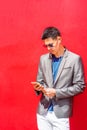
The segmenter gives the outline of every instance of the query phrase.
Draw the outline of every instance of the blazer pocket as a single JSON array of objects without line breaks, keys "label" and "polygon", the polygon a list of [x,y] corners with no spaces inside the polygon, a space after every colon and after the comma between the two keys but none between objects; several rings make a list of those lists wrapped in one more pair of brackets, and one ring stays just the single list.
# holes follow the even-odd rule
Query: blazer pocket
[{"label": "blazer pocket", "polygon": [[70,67],[64,67],[62,73],[63,75],[67,75],[71,73],[72,71],[72,67],[68,66]]},{"label": "blazer pocket", "polygon": [[73,68],[69,66],[67,67],[67,66],[63,68],[65,69],[70,69]]}]

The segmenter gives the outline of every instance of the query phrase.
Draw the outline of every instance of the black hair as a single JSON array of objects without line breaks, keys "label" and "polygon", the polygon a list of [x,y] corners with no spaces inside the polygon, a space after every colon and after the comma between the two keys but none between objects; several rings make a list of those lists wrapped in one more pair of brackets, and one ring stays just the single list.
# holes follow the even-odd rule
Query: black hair
[{"label": "black hair", "polygon": [[48,38],[52,38],[53,39],[57,38],[57,36],[61,36],[61,34],[59,30],[55,27],[49,27],[45,28],[45,30],[43,32],[41,39],[44,40]]}]

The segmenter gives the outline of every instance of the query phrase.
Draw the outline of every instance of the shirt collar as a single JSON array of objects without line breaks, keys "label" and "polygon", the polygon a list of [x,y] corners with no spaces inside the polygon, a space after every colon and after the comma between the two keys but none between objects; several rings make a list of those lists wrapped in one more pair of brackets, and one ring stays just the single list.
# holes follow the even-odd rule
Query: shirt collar
[{"label": "shirt collar", "polygon": [[[53,55],[54,54],[49,53],[49,57],[51,60],[54,56],[56,59],[60,59],[58,58],[63,57],[64,54],[62,56],[61,56],[57,58]],[[65,53],[66,52],[66,48],[64,48],[64,53]]]}]

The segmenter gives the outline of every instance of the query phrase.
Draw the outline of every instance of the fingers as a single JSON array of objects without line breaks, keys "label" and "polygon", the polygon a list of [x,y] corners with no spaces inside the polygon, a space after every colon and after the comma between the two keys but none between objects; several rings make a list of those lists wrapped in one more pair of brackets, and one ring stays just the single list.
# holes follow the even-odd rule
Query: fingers
[{"label": "fingers", "polygon": [[42,91],[44,88],[40,83],[36,82],[32,82],[30,83],[34,85],[34,89],[38,91]]},{"label": "fingers", "polygon": [[52,88],[47,88],[45,92],[45,95],[50,98],[53,98],[56,94],[56,90]]},{"label": "fingers", "polygon": [[36,82],[31,82],[31,84],[36,85],[40,85],[40,83]]}]

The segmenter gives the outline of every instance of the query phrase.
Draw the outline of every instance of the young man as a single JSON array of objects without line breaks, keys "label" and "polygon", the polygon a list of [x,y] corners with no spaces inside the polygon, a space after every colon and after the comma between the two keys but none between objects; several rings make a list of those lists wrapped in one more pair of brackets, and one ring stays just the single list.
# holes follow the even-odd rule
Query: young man
[{"label": "young man", "polygon": [[61,35],[58,29],[54,27],[49,27],[45,29],[42,35],[42,39],[44,42],[44,46],[47,47],[49,53],[41,56],[40,61],[39,68],[38,66],[37,82],[32,82],[32,83],[37,94],[38,96],[41,92],[42,95],[39,104],[37,114],[37,119],[38,129],[41,130],[70,130],[69,119],[69,118],[72,114],[72,110],[73,96],[74,96],[82,92],[83,92],[85,86],[84,79],[83,67],[82,62],[80,56],[76,54],[71,52],[65,48],[62,44],[62,40]]}]

